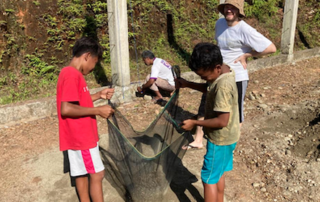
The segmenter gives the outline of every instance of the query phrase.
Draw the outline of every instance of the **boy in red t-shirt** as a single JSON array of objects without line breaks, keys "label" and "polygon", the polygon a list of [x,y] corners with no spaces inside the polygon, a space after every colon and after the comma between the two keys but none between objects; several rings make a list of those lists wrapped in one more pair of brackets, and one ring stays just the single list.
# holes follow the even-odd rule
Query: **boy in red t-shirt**
[{"label": "boy in red t-shirt", "polygon": [[[90,95],[86,82],[83,76],[89,74],[94,68],[96,64],[102,57],[102,50],[98,42],[90,38],[84,37],[77,41],[73,48],[73,57],[69,65],[61,70],[57,84],[57,107],[59,122],[59,139],[61,151],[67,151],[70,165],[70,176],[75,177],[76,187],[81,202],[89,202],[90,198],[95,202],[103,201],[102,182],[104,175],[104,167],[99,153],[97,125],[95,116],[98,115],[104,118],[108,118],[114,111],[111,106],[107,105],[96,107],[93,106],[93,101],[100,99],[111,99],[115,89],[105,89],[94,94]],[[91,177],[89,182],[88,173]]]}]

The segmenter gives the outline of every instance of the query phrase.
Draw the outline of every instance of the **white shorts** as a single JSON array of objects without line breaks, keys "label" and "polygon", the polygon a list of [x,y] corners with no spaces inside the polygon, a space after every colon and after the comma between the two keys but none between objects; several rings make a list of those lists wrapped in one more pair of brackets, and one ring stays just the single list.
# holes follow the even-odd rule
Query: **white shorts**
[{"label": "white shorts", "polygon": [[70,166],[70,175],[74,177],[83,175],[96,173],[100,172],[104,170],[104,166],[103,164],[100,156],[98,143],[97,142],[97,146],[93,148],[86,150],[66,150],[68,151],[68,155]]}]

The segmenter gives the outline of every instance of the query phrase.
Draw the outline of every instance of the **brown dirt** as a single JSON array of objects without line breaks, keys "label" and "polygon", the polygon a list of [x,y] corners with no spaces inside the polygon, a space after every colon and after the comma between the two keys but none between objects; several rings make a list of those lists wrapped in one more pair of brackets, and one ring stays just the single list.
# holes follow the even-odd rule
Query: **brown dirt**
[{"label": "brown dirt", "polygon": [[[319,65],[320,57],[293,64],[266,69],[250,74],[250,81],[245,101],[245,120],[241,133],[241,138],[235,151],[234,164],[234,170],[226,174],[226,187],[225,194],[228,201],[300,201],[320,201],[320,197],[317,193],[319,186],[320,176],[318,170],[320,163],[320,115],[320,69]],[[26,123],[6,128],[0,129],[0,137],[1,143],[0,152],[3,156],[0,160],[1,170],[0,201],[35,201],[37,194],[36,189],[41,192],[41,181],[46,181],[44,177],[31,175],[29,170],[24,169],[25,165],[31,162],[36,162],[49,150],[58,150],[58,124],[56,116]],[[122,105],[120,109],[137,130],[141,130],[149,124],[161,110],[160,106],[153,104],[149,101],[139,98],[133,102]],[[184,166],[199,179],[203,156],[206,150],[189,150],[183,160]],[[201,93],[188,89],[181,89],[180,103],[183,108],[191,113],[196,115],[201,96]],[[107,125],[105,120],[98,118],[99,134],[107,134]],[[189,201],[195,201],[190,187],[184,190]],[[203,193],[201,182],[197,182],[194,188]],[[59,182],[51,189],[63,189]],[[51,190],[47,195],[60,194],[55,190]],[[62,164],[62,156],[55,164]],[[58,174],[48,173],[48,178]],[[177,197],[173,196],[172,201],[179,201]],[[54,201],[52,200],[39,200],[43,201]]]}]

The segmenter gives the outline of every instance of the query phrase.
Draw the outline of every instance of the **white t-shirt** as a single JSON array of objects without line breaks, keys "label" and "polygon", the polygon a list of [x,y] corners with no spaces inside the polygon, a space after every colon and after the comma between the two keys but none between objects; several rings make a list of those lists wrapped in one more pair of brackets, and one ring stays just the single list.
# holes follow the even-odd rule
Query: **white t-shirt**
[{"label": "white t-shirt", "polygon": [[246,68],[245,70],[240,62],[234,63],[237,58],[245,53],[251,52],[253,48],[256,52],[263,52],[272,42],[257,31],[245,22],[242,19],[236,26],[229,27],[225,18],[221,18],[216,22],[215,33],[215,38],[220,48],[223,59],[223,62],[230,66],[235,72],[236,76],[236,82],[241,81],[249,80],[248,72]]},{"label": "white t-shirt", "polygon": [[160,78],[166,80],[167,80],[170,85],[175,86],[175,84],[170,64],[164,60],[159,58],[155,58],[155,59],[153,62],[153,64],[151,70],[151,74],[150,79],[155,79]]}]

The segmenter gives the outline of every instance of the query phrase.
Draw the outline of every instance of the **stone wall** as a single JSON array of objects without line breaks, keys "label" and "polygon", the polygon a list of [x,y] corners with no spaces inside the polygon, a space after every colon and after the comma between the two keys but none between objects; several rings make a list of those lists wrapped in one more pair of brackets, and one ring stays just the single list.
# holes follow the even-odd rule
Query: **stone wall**
[{"label": "stone wall", "polygon": [[[0,107],[0,128],[5,127],[12,125],[35,120],[51,116],[57,116],[56,107],[56,101],[54,96],[50,98],[38,99],[39,100],[25,102],[20,104],[15,104],[5,105]],[[261,69],[270,67],[278,65],[282,65],[288,63],[288,55],[279,55],[277,56],[269,57],[256,60],[249,62],[248,65],[249,72],[257,71]],[[131,95],[132,98],[135,97],[135,90],[139,83],[134,83],[129,86],[125,87],[116,87],[115,91],[116,93],[111,101],[117,103],[121,103],[128,102],[131,100],[125,100],[123,94],[123,93]],[[314,57],[320,57],[320,48],[315,48],[313,49],[305,50],[294,53],[294,59],[292,62],[303,60]],[[188,80],[198,82],[201,80],[195,73],[191,72],[182,73],[182,77]],[[102,105],[108,103],[104,99],[99,101],[95,102],[95,106]],[[95,93],[103,88],[98,88],[90,91],[91,93]]]}]

